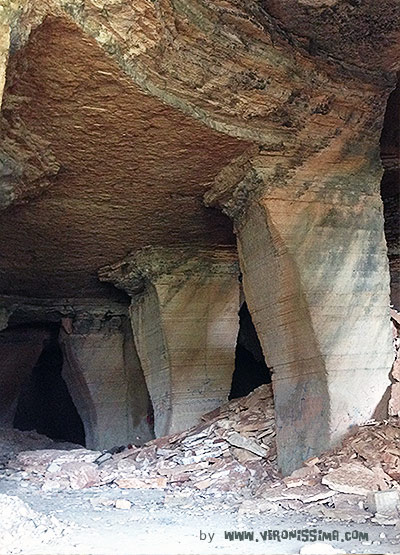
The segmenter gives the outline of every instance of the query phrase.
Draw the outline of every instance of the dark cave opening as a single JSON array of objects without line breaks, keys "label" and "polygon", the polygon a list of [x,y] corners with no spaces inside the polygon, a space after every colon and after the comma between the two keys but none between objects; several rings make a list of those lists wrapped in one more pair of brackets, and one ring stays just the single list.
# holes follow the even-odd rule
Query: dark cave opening
[{"label": "dark cave opening", "polygon": [[55,441],[76,443],[85,446],[85,433],[83,424],[62,376],[63,356],[58,340],[59,324],[50,324],[49,329],[49,337],[44,342],[42,351],[30,375],[23,385],[19,395],[13,423],[14,428],[24,431],[35,430],[39,433],[47,436]]},{"label": "dark cave opening", "polygon": [[241,307],[239,313],[239,330],[236,347],[235,356],[235,367],[232,379],[231,390],[229,396],[229,400],[245,396],[262,384],[271,383],[271,373],[265,361],[260,342],[248,308],[245,301]]}]

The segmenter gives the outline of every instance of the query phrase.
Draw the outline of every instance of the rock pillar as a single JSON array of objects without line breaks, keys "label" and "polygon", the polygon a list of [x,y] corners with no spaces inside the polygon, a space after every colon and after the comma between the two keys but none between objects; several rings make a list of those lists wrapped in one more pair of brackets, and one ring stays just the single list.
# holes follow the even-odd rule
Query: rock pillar
[{"label": "rock pillar", "polygon": [[160,436],[179,431],[198,423],[201,415],[217,407],[228,399],[234,367],[235,347],[238,329],[239,291],[238,270],[235,252],[230,249],[203,250],[191,248],[163,249],[148,248],[115,266],[103,269],[100,278],[111,281],[131,294],[132,300],[130,311],[135,340],[154,409],[155,435]]},{"label": "rock pillar", "polygon": [[28,378],[34,367],[42,351],[45,340],[49,338],[49,333],[46,329],[27,327],[22,327],[12,328],[5,330],[0,333],[0,425],[5,426],[12,426],[15,414],[19,394],[24,383]]},{"label": "rock pillar", "polygon": [[107,449],[115,446],[131,444],[141,444],[152,438],[152,434],[148,420],[148,395],[132,340],[130,326],[124,322],[124,317],[104,314],[100,316],[88,313],[78,315],[72,320],[64,322],[64,328],[61,332],[60,339],[64,355],[63,376],[85,428],[86,446],[93,449]]},{"label": "rock pillar", "polygon": [[[381,173],[377,149],[363,150],[361,143],[351,150],[338,141],[330,149],[286,170],[288,158],[261,154],[240,168],[242,172],[228,197],[226,183],[224,190],[217,188],[207,196],[207,201],[212,204],[220,203],[230,212],[235,221],[245,297],[262,345],[267,364],[272,370],[276,412],[278,461],[284,473],[289,473],[309,457],[337,444],[351,427],[372,418],[389,384],[388,375],[393,357],[389,323],[389,273],[383,229],[382,202],[378,191]],[[239,206],[238,199],[247,201]]]}]

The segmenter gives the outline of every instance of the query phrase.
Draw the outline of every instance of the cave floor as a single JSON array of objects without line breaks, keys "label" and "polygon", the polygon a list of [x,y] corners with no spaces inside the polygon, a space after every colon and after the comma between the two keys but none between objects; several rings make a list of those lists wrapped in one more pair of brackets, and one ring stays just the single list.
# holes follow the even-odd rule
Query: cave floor
[{"label": "cave floor", "polygon": [[[0,476],[0,494],[18,497],[38,513],[53,517],[59,522],[57,535],[50,536],[43,525],[35,532],[24,536],[23,529],[16,526],[13,532],[16,536],[14,544],[0,550],[1,555],[16,553],[41,555],[50,554],[81,554],[105,555],[117,553],[122,555],[141,554],[198,554],[220,553],[225,554],[282,554],[299,553],[303,546],[317,548],[313,542],[290,540],[263,540],[261,534],[267,530],[277,530],[281,535],[283,530],[322,530],[326,532],[339,531],[339,541],[327,540],[323,542],[348,553],[399,553],[399,531],[397,527],[374,524],[342,523],[310,517],[277,507],[276,514],[242,514],[239,508],[243,500],[236,494],[223,494],[219,497],[203,493],[169,493],[159,490],[124,490],[115,486],[105,486],[76,491],[44,492],[34,484],[15,476],[2,472]],[[224,537],[225,531],[254,531],[254,540],[229,540]],[[368,541],[344,540],[347,532],[354,533],[368,533]],[[116,509],[114,502],[122,499],[130,501],[130,509]],[[209,534],[214,534],[211,542]]]}]

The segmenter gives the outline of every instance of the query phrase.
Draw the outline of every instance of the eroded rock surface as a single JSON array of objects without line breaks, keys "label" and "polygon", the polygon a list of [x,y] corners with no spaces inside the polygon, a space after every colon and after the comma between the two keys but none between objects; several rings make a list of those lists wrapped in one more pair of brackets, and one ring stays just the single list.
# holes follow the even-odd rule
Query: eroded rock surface
[{"label": "eroded rock surface", "polygon": [[[386,0],[382,5],[336,0],[291,0],[284,5],[276,1],[206,0],[113,1],[47,0],[43,2],[7,2],[5,24],[11,27],[11,47],[4,90],[1,128],[6,174],[3,185],[4,210],[0,238],[0,293],[28,297],[108,297],[117,294],[96,278],[99,268],[115,262],[147,245],[169,247],[184,244],[209,248],[234,244],[231,222],[215,208],[230,216],[237,238],[244,293],[273,379],[278,429],[278,460],[288,474],[306,458],[338,443],[349,428],[372,417],[389,387],[388,375],[393,356],[389,325],[389,274],[380,189],[382,174],[379,143],[387,98],[397,79],[400,10],[396,0]],[[391,251],[391,267],[396,268],[396,256]]]}]

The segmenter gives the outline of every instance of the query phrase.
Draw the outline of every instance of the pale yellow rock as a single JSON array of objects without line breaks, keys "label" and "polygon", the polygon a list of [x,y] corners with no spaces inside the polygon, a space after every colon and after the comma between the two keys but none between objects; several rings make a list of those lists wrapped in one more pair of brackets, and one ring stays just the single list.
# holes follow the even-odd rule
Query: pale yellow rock
[{"label": "pale yellow rock", "polygon": [[8,58],[10,39],[10,29],[8,25],[4,24],[0,24],[0,107],[1,109],[2,102],[3,92],[5,84],[7,63],[8,62]]}]

